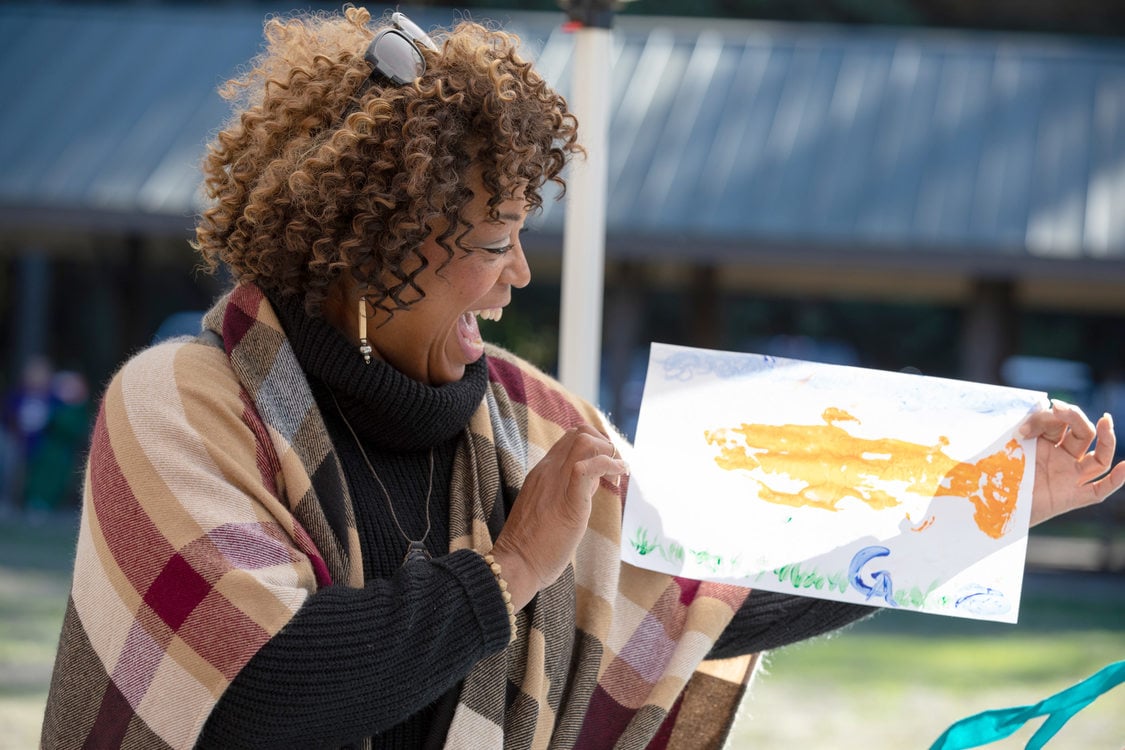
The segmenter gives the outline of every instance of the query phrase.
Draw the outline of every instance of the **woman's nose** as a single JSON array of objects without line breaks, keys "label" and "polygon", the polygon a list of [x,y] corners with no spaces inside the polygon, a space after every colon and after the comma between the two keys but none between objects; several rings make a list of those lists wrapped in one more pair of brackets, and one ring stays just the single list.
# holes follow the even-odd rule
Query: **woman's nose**
[{"label": "woman's nose", "polygon": [[521,245],[517,238],[515,245],[508,254],[509,262],[505,272],[507,282],[516,288],[521,288],[525,287],[529,284],[531,277],[531,272]]}]

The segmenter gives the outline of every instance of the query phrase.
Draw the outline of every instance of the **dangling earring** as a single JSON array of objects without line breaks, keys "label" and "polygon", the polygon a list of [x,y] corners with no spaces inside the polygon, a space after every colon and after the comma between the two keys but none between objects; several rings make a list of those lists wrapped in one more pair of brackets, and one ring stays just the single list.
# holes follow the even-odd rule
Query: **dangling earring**
[{"label": "dangling earring", "polygon": [[368,340],[367,335],[367,303],[365,295],[361,295],[359,300],[358,307],[359,337],[360,344],[358,348],[366,364],[370,364],[373,349]]}]

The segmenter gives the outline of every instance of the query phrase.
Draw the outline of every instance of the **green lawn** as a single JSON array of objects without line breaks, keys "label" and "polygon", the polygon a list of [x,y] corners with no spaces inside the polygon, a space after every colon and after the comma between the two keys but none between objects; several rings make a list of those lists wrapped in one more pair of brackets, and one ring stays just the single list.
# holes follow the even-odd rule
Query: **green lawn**
[{"label": "green lawn", "polygon": [[[1019,625],[1014,626],[900,612],[884,612],[835,636],[796,645],[773,653],[743,707],[730,744],[734,750],[869,750],[925,748],[953,721],[983,710],[1034,703],[1125,657],[1125,576],[1100,574],[1038,575],[1028,577]],[[58,631],[66,600],[76,523],[71,517],[31,527],[0,522],[0,750],[24,750],[36,746]],[[1048,747],[1063,750],[1122,750],[1125,744],[1125,689],[1122,685],[1076,716]],[[988,746],[992,750],[1022,749],[1034,728],[1026,728],[1010,739]]]},{"label": "green lawn", "polygon": [[77,525],[75,518],[49,520],[38,526],[17,525],[0,521],[0,750],[24,750],[37,747],[40,725],[60,626],[65,607]]},{"label": "green lawn", "polygon": [[[985,710],[1034,704],[1125,657],[1125,577],[1087,574],[1075,576],[1029,575],[1018,625],[977,622],[905,612],[884,612],[836,636],[787,647],[772,654],[744,704],[731,743],[731,748],[828,748],[832,750],[854,750],[874,748],[927,748],[954,721]],[[1121,750],[1125,745],[1125,685],[1103,696],[1073,718],[1047,747],[1086,750]],[[987,746],[994,750],[1023,748],[1042,720],[1038,719],[1007,739]]]}]

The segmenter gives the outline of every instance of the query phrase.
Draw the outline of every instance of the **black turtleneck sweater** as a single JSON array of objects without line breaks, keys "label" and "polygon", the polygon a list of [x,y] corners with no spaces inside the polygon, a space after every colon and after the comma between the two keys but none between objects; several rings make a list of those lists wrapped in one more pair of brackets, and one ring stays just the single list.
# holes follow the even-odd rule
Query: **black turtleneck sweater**
[{"label": "black turtleneck sweater", "polygon": [[[306,317],[299,301],[270,297],[309,382],[347,479],[363,555],[364,589],[331,586],[313,594],[284,628],[259,651],[232,681],[209,716],[197,748],[289,748],[340,747],[374,735],[376,748],[441,748],[455,706],[458,683],[480,659],[507,646],[510,624],[494,577],[480,556],[467,550],[449,554],[449,484],[456,443],[488,387],[485,360],[470,365],[461,381],[437,388],[421,384],[376,359],[366,366],[353,346],[323,319]],[[407,543],[423,537],[433,560],[402,565]],[[349,423],[362,445],[362,451],[348,428]]]},{"label": "black turtleneck sweater", "polygon": [[[450,723],[460,681],[480,659],[506,647],[510,625],[494,578],[480,556],[467,550],[449,554],[449,484],[456,443],[488,387],[485,359],[468,367],[461,381],[436,388],[416,382],[376,359],[366,366],[352,344],[322,319],[307,317],[298,299],[269,296],[309,382],[346,476],[353,502],[367,584],[361,589],[333,585],[312,594],[286,626],[260,650],[236,676],[215,705],[196,748],[302,748],[347,746],[373,736],[375,748],[398,749],[441,748]],[[712,656],[722,657],[779,647],[841,627],[871,612],[873,608],[755,590],[712,650]],[[420,539],[427,529],[427,493],[429,530],[424,543],[433,560],[402,565],[408,538]]]}]

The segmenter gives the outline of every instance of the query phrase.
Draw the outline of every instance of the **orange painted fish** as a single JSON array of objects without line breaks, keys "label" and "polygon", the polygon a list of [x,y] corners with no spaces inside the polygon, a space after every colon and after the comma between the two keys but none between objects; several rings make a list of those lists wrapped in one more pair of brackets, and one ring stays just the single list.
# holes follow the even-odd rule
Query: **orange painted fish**
[{"label": "orange painted fish", "polygon": [[[720,448],[715,460],[722,469],[756,471],[766,474],[767,480],[755,479],[761,486],[758,497],[769,502],[797,507],[812,507],[835,511],[843,498],[855,498],[878,510],[896,507],[902,502],[885,488],[886,483],[895,483],[894,491],[905,491],[925,497],[950,497],[967,499],[974,507],[974,520],[980,531],[997,540],[1005,533],[1015,506],[1025,467],[1025,455],[1019,441],[1013,438],[999,451],[972,464],[952,459],[943,450],[950,440],[942,435],[937,444],[928,446],[892,438],[872,439],[853,436],[840,424],[860,421],[844,410],[831,407],[822,412],[823,425],[778,425],[750,424],[704,431],[707,444]],[[768,476],[788,477],[805,483],[797,492],[769,486]]]}]

